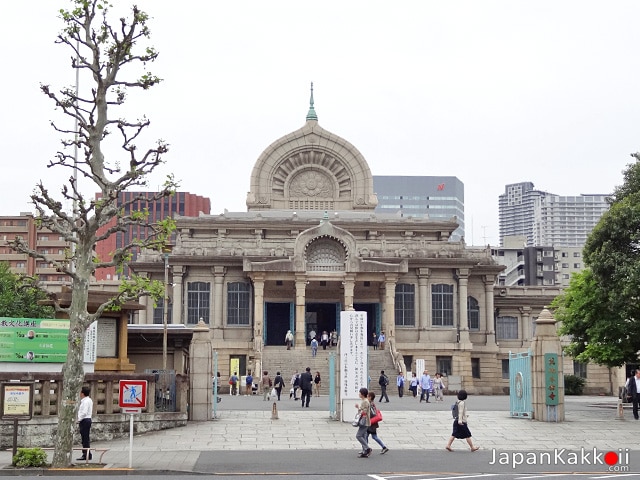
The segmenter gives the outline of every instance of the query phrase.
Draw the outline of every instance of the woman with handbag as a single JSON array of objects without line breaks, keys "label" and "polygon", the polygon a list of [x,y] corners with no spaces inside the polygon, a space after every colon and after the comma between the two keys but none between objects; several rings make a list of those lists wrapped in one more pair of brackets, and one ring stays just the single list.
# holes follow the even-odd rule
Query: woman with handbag
[{"label": "woman with handbag", "polygon": [[375,402],[376,393],[370,391],[368,394],[368,398],[370,402],[370,415],[371,413],[370,422],[371,424],[366,433],[371,436],[382,448],[381,454],[386,454],[389,450],[385,445],[383,441],[378,437],[377,433],[377,429],[382,418],[381,412],[377,408],[374,402]]},{"label": "woman with handbag", "polygon": [[367,458],[371,454],[372,450],[368,445],[368,437],[367,430],[370,426],[370,404],[368,398],[369,393],[367,388],[363,387],[359,391],[359,398],[361,399],[361,403],[354,406],[359,410],[357,416],[358,420],[357,422],[358,430],[356,434],[356,438],[362,446],[362,450],[357,457],[362,458]]}]

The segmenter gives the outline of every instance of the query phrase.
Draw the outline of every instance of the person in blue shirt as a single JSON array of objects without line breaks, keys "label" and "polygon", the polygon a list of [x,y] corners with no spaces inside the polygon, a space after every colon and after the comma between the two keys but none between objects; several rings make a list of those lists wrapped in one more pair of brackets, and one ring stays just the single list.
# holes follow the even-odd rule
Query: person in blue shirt
[{"label": "person in blue shirt", "polygon": [[421,394],[420,398],[420,402],[426,397],[426,403],[430,403],[429,400],[430,391],[432,386],[431,383],[431,378],[429,374],[428,375],[428,370],[425,369],[420,379]]},{"label": "person in blue shirt", "polygon": [[245,382],[246,388],[245,392],[245,396],[248,396],[252,395],[253,382],[253,378],[251,374],[251,371],[248,371]]}]

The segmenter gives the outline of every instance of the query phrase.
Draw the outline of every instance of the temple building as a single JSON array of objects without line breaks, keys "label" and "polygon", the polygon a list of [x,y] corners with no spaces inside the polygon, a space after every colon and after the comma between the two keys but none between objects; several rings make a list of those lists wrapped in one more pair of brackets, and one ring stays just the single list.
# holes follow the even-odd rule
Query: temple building
[{"label": "temple building", "polygon": [[[176,242],[166,262],[169,280],[169,322],[194,327],[201,321],[208,326],[213,350],[217,351],[219,369],[224,377],[235,369],[261,371],[264,367],[275,373],[276,356],[283,356],[285,332],[291,330],[295,337],[293,352],[308,350],[309,332],[340,331],[340,311],[352,309],[367,312],[369,337],[384,331],[387,341],[384,360],[393,370],[415,371],[416,360],[423,358],[431,373],[439,371],[459,380],[470,391],[480,393],[503,393],[508,385],[508,352],[525,350],[532,336],[534,321],[541,309],[558,293],[559,289],[494,287],[498,275],[505,267],[493,261],[490,248],[472,248],[450,238],[458,226],[456,218],[446,219],[375,213],[377,198],[369,165],[354,145],[319,126],[312,93],[305,125],[270,144],[255,162],[246,199],[247,211],[194,217],[176,216],[177,228]],[[148,252],[141,254],[132,269],[162,281],[166,272],[164,256]],[[163,303],[147,301],[147,308],[138,314],[141,325],[162,322]]]}]

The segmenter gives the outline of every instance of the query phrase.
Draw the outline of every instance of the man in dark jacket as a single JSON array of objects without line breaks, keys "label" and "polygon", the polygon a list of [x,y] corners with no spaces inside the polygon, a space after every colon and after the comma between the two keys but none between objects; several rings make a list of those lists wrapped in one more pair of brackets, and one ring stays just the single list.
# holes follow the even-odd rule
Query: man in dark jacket
[{"label": "man in dark jacket", "polygon": [[310,398],[312,394],[313,377],[310,371],[310,367],[307,367],[304,373],[300,374],[300,387],[302,392],[301,395],[302,407],[309,407]]},{"label": "man in dark jacket", "polygon": [[629,378],[626,385],[627,393],[630,396],[633,403],[633,415],[636,420],[640,419],[639,418],[639,413],[638,409],[640,401],[640,369],[635,369],[635,375]]},{"label": "man in dark jacket", "polygon": [[378,382],[381,389],[381,393],[379,402],[381,403],[383,400],[383,398],[385,398],[387,403],[389,402],[389,398],[386,391],[389,381],[388,377],[385,374],[384,370],[382,370],[379,378],[379,382]]}]

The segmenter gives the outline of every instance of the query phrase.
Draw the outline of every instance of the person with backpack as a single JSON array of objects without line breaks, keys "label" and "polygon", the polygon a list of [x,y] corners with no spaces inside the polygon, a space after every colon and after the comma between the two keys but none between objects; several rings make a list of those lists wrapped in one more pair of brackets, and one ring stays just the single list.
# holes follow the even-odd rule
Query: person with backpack
[{"label": "person with backpack", "polygon": [[378,382],[381,389],[381,394],[379,402],[382,403],[383,398],[385,398],[387,403],[389,403],[389,399],[386,390],[389,383],[389,378],[385,375],[384,370],[382,370]]},{"label": "person with backpack", "polygon": [[277,396],[277,400],[280,401],[281,394],[282,388],[283,388],[285,384],[280,372],[278,371],[274,379],[274,387],[276,391]]},{"label": "person with backpack", "polygon": [[457,395],[458,401],[452,405],[453,426],[453,430],[445,449],[452,453],[451,445],[456,438],[466,440],[472,452],[478,451],[479,447],[473,445],[472,436],[467,424],[467,410],[465,401],[468,397],[466,390],[460,390]]}]

